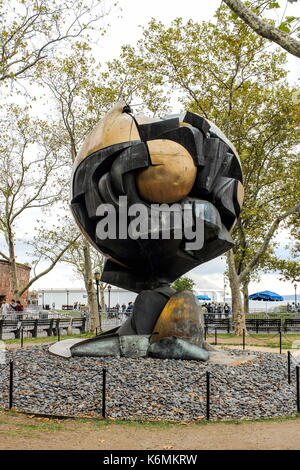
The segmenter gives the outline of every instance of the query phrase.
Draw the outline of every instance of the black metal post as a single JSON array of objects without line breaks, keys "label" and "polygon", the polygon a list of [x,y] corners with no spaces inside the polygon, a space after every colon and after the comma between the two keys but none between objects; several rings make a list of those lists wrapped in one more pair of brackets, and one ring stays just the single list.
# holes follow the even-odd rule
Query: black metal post
[{"label": "black metal post", "polygon": [[210,417],[210,374],[207,370],[206,375],[206,420],[209,421]]},{"label": "black metal post", "polygon": [[21,348],[23,348],[24,336],[23,326],[22,328],[21,326]]},{"label": "black metal post", "polygon": [[217,328],[215,328],[215,345],[217,345]]},{"label": "black metal post", "polygon": [[299,366],[296,366],[296,382],[297,398],[297,413],[300,413],[300,398],[299,381]]},{"label": "black metal post", "polygon": [[291,354],[289,350],[288,352],[288,382],[290,385],[291,381]]},{"label": "black metal post", "polygon": [[281,329],[279,333],[280,339],[280,354],[282,354],[282,334]]},{"label": "black metal post", "polygon": [[57,329],[58,343],[60,340],[60,334],[59,321],[58,323]]},{"label": "black metal post", "polygon": [[243,329],[243,350],[245,350],[245,329]]},{"label": "black metal post", "polygon": [[96,291],[97,299],[98,313],[100,310],[99,294],[99,281],[100,280],[96,279]]},{"label": "black metal post", "polygon": [[43,311],[45,307],[44,298],[44,290],[42,290],[42,294],[43,304]]},{"label": "black metal post", "polygon": [[109,296],[108,301],[108,311],[110,311],[110,297],[111,291],[111,287],[109,284],[108,288],[108,292]]},{"label": "black metal post", "polygon": [[11,409],[13,405],[13,382],[14,368],[14,364],[13,360],[10,360],[10,370],[9,387],[9,409]]},{"label": "black metal post", "polygon": [[102,417],[105,418],[106,418],[106,372],[107,372],[105,368],[103,368],[103,377],[102,394]]}]

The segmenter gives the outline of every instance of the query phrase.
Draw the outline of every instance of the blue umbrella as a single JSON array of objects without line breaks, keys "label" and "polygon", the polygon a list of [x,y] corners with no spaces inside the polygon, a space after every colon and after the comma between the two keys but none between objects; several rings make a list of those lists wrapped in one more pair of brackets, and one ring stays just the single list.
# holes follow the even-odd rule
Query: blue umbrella
[{"label": "blue umbrella", "polygon": [[197,295],[196,298],[200,300],[211,300],[211,298],[207,297],[209,296],[201,295]]},{"label": "blue umbrella", "polygon": [[283,297],[278,294],[275,293],[270,291],[261,291],[263,292],[258,292],[251,295],[249,297],[250,300],[275,301],[283,301],[284,299]]}]

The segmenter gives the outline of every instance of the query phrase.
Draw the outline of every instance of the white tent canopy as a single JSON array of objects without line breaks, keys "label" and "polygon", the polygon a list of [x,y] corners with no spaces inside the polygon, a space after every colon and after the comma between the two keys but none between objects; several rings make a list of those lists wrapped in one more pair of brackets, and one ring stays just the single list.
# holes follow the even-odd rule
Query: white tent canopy
[{"label": "white tent canopy", "polygon": [[199,279],[195,280],[196,284],[194,288],[195,293],[198,295],[205,295],[211,298],[213,300],[211,301],[222,302],[223,300],[224,292],[224,288],[220,288],[220,287],[204,278],[200,280]]}]

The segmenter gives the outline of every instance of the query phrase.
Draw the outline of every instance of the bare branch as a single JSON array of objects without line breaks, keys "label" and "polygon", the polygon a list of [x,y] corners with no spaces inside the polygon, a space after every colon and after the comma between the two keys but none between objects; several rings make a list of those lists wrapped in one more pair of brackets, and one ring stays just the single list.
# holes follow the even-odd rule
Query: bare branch
[{"label": "bare branch", "polygon": [[75,243],[80,236],[80,233],[79,235],[67,244],[59,253],[54,259],[50,265],[46,269],[35,276],[30,280],[28,284],[21,289],[20,288],[19,296],[20,296],[30,288],[32,284],[38,280],[40,278],[45,275],[53,269],[54,267],[60,260],[73,243]]},{"label": "bare branch", "polygon": [[258,34],[263,37],[276,43],[288,52],[296,57],[300,57],[300,42],[292,37],[287,33],[272,25],[266,22],[260,18],[247,7],[245,5],[242,1],[238,0],[223,0],[230,9],[235,13],[249,26]]}]

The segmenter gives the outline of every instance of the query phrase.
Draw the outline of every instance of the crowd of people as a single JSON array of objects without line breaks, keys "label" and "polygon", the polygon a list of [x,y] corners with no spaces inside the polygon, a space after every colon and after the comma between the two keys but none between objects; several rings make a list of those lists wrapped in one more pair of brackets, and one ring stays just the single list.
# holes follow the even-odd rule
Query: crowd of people
[{"label": "crowd of people", "polygon": [[218,314],[222,316],[220,317],[228,317],[231,313],[231,307],[226,303],[223,304],[219,303],[213,301],[213,302],[206,303],[202,304],[202,307],[205,307],[207,311],[207,313],[212,314],[218,315]]},{"label": "crowd of people", "polygon": [[[202,307],[206,307],[207,313],[216,314],[221,314],[224,318],[228,317],[231,313],[231,308],[227,302],[223,304],[212,301],[212,302],[202,304]],[[125,303],[120,306],[118,303],[112,308],[106,310],[108,313],[108,318],[114,318],[119,317],[123,314],[127,318],[133,310],[134,302],[129,302],[127,306]]]},{"label": "crowd of people", "polygon": [[292,302],[292,304],[287,303],[287,311],[290,312],[300,312],[300,303],[298,302],[299,303]]},{"label": "crowd of people", "polygon": [[10,303],[7,302],[7,297],[4,295],[0,297],[0,314],[3,315],[11,314],[11,313],[23,311],[25,309],[24,308],[20,301],[15,301],[15,299],[12,299]]},{"label": "crowd of people", "polygon": [[118,303],[113,307],[109,309],[106,306],[105,310],[106,310],[108,314],[108,318],[119,318],[122,316],[128,317],[132,311],[133,309],[133,302],[129,302],[127,306],[124,302],[121,306]]}]

